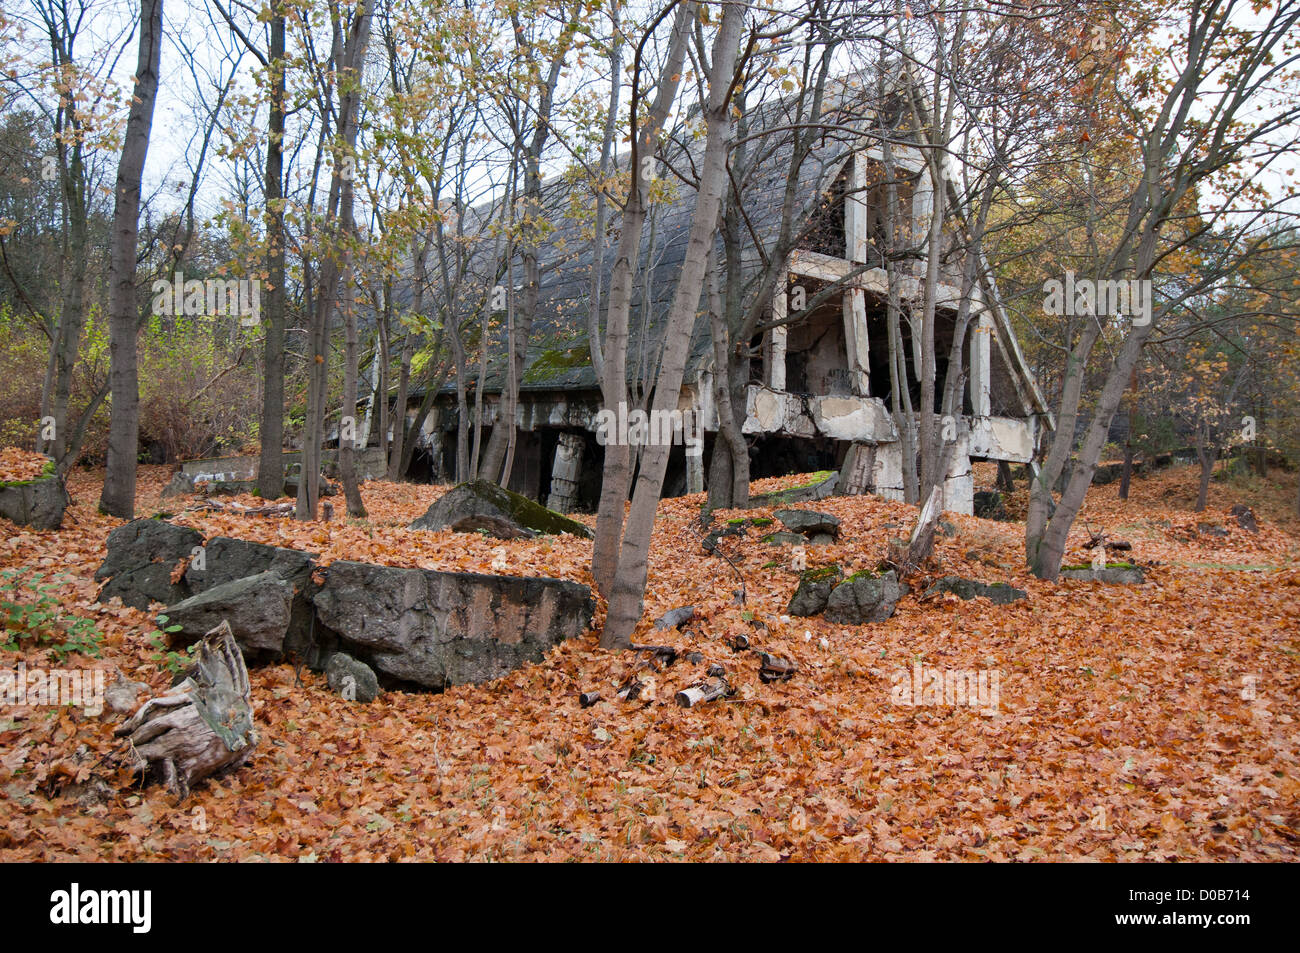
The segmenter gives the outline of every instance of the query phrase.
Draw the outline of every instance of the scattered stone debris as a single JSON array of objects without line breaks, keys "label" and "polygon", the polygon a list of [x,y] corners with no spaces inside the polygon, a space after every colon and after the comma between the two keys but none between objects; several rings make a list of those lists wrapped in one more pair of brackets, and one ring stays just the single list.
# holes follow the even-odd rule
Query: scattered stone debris
[{"label": "scattered stone debris", "polygon": [[1240,527],[1253,534],[1258,533],[1259,528],[1254,514],[1250,507],[1243,504],[1238,503],[1233,505],[1230,511],[1230,515],[1235,519]]},{"label": "scattered stone debris", "polygon": [[192,494],[195,490],[194,480],[182,470],[178,470],[161,492],[161,498],[172,498]]}]

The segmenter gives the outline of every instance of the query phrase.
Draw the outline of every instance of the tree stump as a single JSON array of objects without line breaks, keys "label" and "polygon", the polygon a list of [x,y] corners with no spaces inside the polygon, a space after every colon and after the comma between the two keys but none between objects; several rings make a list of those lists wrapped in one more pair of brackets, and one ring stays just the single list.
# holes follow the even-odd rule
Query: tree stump
[{"label": "tree stump", "polygon": [[254,751],[259,737],[254,725],[249,680],[243,657],[228,623],[223,621],[199,641],[197,661],[184,680],[163,695],[147,700],[128,721],[115,730],[115,735],[127,738],[127,757],[133,770],[148,780],[161,780],[176,797],[183,799],[196,781],[246,762]]}]

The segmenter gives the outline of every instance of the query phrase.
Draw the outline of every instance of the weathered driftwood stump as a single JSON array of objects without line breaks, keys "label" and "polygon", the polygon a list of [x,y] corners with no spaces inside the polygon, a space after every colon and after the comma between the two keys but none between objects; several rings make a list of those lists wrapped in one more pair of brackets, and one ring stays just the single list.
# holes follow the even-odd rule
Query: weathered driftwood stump
[{"label": "weathered driftwood stump", "polygon": [[127,756],[134,770],[149,779],[162,780],[173,794],[183,799],[194,782],[223,770],[241,765],[249,759],[259,739],[254,725],[249,680],[243,657],[227,622],[223,621],[200,640],[196,663],[184,679],[165,694],[148,700],[114,734],[128,738]]}]

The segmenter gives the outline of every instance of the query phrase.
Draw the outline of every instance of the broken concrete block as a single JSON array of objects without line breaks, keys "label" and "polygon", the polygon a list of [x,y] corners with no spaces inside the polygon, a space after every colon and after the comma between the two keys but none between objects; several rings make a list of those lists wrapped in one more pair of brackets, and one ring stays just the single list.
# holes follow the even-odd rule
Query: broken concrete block
[{"label": "broken concrete block", "polygon": [[197,641],[223,621],[227,622],[235,639],[245,653],[266,652],[278,654],[283,651],[285,636],[290,624],[293,587],[275,572],[268,571],[211,587],[166,609],[166,626],[181,626],[181,630],[170,635],[169,639],[173,646],[187,646]]},{"label": "broken concrete block", "polygon": [[338,560],[327,567],[325,585],[313,596],[319,623],[332,631],[340,641],[360,647],[374,668],[395,678],[435,689],[492,679],[530,662],[539,662],[549,648],[588,629],[595,608],[589,587],[563,580],[444,572],[373,565]]},{"label": "broken concrete block", "polygon": [[98,595],[98,601],[105,602],[116,596],[125,604],[140,609],[148,609],[151,602],[173,604],[189,596],[192,592],[183,579],[178,583],[171,583],[171,573],[181,560],[190,556],[203,542],[202,536],[193,529],[176,526],[164,520],[146,518],[134,520],[115,529],[108,535],[106,558],[94,575],[97,581],[107,581]]}]

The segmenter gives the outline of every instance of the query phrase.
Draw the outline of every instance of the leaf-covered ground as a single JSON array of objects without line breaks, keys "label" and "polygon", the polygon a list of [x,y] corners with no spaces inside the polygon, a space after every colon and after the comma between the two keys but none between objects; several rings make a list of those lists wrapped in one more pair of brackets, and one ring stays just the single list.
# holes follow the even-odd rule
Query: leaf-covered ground
[{"label": "leaf-covered ground", "polygon": [[[1300,852],[1297,752],[1300,747],[1300,528],[1283,506],[1295,494],[1295,474],[1271,484],[1215,483],[1207,513],[1191,513],[1196,474],[1183,468],[1137,481],[1126,504],[1111,486],[1094,488],[1072,541],[1070,561],[1087,562],[1085,523],[1131,541],[1148,581],[1141,587],[1039,582],[1023,571],[1023,526],[950,515],[958,534],[939,538],[932,570],[1025,587],[1030,599],[1000,608],[982,600],[904,598],[889,622],[857,628],[782,616],[796,580],[788,550],[761,544],[762,526],[721,544],[744,577],[747,602],[736,604],[737,577],[727,562],[702,552],[697,525],[701,496],[664,501],[653,542],[645,627],[666,609],[693,603],[703,617],[686,631],[638,637],[704,653],[704,664],[679,663],[651,674],[653,698],[580,707],[578,693],[599,689],[608,700],[639,659],[600,651],[593,633],[494,683],[435,694],[386,693],[366,707],[329,692],[322,677],[284,664],[251,672],[262,742],[251,765],[200,786],[179,806],[159,789],[131,792],[87,808],[47,793],[85,776],[98,756],[112,750],[111,723],[65,707],[0,710],[0,860],[64,859],[275,860],[641,859],[1294,860]],[[510,573],[550,575],[589,582],[590,543],[568,538],[503,543],[475,536],[404,529],[443,490],[439,487],[367,483],[368,521],[319,523],[194,512],[175,517],[209,535],[234,535],[308,549],[325,557],[486,572],[504,554]],[[104,635],[103,658],[69,663],[115,667],[159,691],[170,679],[153,658],[151,614],[93,602],[105,536],[119,522],[95,513],[101,474],[77,472],[69,482],[74,501],[61,532],[34,532],[0,520],[0,566],[68,574],[55,588],[64,612],[91,618]],[[910,507],[863,496],[816,503],[844,521],[839,544],[808,549],[808,564],[870,570],[916,518]],[[1000,709],[893,704],[890,678],[917,662],[933,668],[1000,672]],[[672,693],[702,677],[709,662],[726,666],[735,697],[687,710],[674,705]],[[753,653],[733,653],[726,642],[742,631],[759,647],[796,661],[792,680],[763,685]],[[189,500],[159,502],[166,468],[142,468],[137,512],[180,511]],[[1239,528],[1227,509],[1240,500],[1256,506],[1258,536]],[[54,665],[47,654],[0,652],[0,667]],[[1226,537],[1205,533],[1202,522],[1223,526]],[[768,516],[758,509],[716,518]]]}]

